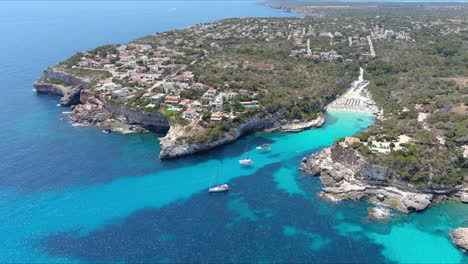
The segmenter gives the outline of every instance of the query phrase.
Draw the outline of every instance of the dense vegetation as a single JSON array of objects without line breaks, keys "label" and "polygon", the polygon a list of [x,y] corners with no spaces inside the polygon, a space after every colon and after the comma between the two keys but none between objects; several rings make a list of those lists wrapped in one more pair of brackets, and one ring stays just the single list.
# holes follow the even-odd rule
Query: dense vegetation
[{"label": "dense vegetation", "polygon": [[[414,139],[416,143],[405,145],[403,150],[393,151],[388,155],[371,152],[368,147],[362,146],[361,151],[371,162],[391,167],[398,173],[402,180],[415,184],[452,186],[464,182],[468,182],[468,160],[463,157],[461,146],[468,144],[468,114],[463,107],[468,105],[468,87],[449,79],[453,77],[468,78],[468,32],[463,32],[456,34],[441,34],[441,30],[436,27],[432,29],[425,29],[413,32],[416,42],[409,44],[403,44],[391,42],[379,42],[375,44],[378,57],[366,65],[367,77],[371,82],[369,87],[375,100],[384,110],[385,119],[379,121],[365,133],[359,136],[366,141],[369,135],[384,141],[395,141],[399,135],[405,134]],[[421,114],[429,116],[425,119],[421,118],[418,122],[418,118]]]},{"label": "dense vegetation", "polygon": [[338,64],[324,62],[316,63],[311,60],[293,58],[289,56],[293,46],[291,41],[283,40],[269,43],[246,40],[232,42],[228,40],[218,44],[223,47],[222,51],[215,51],[204,60],[190,68],[199,77],[199,81],[214,87],[226,87],[237,88],[259,93],[260,103],[264,111],[271,114],[279,112],[284,113],[285,117],[291,119],[310,119],[315,117],[322,107],[331,101],[338,95],[344,92],[348,85],[357,75],[358,65]]}]

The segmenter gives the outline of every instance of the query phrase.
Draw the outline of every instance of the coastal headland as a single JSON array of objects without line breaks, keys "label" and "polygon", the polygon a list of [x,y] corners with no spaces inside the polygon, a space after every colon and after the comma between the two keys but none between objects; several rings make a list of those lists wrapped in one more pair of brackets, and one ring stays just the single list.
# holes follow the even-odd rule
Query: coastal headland
[{"label": "coastal headland", "polygon": [[[466,84],[462,82],[468,75],[467,67],[455,61],[466,55],[466,30],[458,30],[467,26],[466,5],[450,6],[424,4],[414,10],[409,10],[407,20],[401,17],[395,18],[390,3],[368,8],[390,13],[386,16],[368,17],[367,22],[373,25],[373,29],[367,28],[372,34],[359,39],[367,42],[369,47],[368,60],[363,65],[358,79],[351,84],[350,88],[325,107],[329,111],[351,111],[377,115],[376,124],[356,136],[339,139],[330,147],[303,159],[299,170],[320,178],[323,188],[319,196],[331,201],[354,200],[365,199],[377,207],[369,207],[369,219],[376,220],[387,218],[391,215],[389,208],[406,213],[424,210],[433,204],[438,204],[445,200],[468,203],[468,117],[466,95]],[[338,13],[359,13],[363,10],[355,5],[334,7],[322,6],[309,6],[305,3],[270,1],[266,5],[302,13],[308,18],[325,19]],[[466,250],[466,227],[450,232],[454,242],[461,250]],[[352,36],[348,42],[350,47],[357,44]],[[392,25],[399,25],[397,31],[387,29]],[[404,3],[394,10],[404,9]],[[404,26],[406,20],[414,25]],[[410,28],[411,34],[403,33]],[[420,16],[421,11],[428,17]]]},{"label": "coastal headland", "polygon": [[62,95],[61,104],[72,108],[71,121],[78,124],[98,126],[123,133],[154,131],[168,134],[161,139],[161,159],[178,157],[201,151],[232,142],[243,135],[259,131],[274,131],[295,132],[323,125],[325,106],[346,90],[358,74],[359,67],[351,62],[358,59],[364,59],[368,51],[367,42],[341,54],[334,49],[348,44],[337,42],[330,46],[330,36],[318,37],[319,25],[311,26],[316,22],[300,19],[230,19],[152,35],[121,45],[107,45],[85,52],[81,52],[58,64],[45,69],[42,76],[34,85],[38,93]]},{"label": "coastal headland", "polygon": [[[432,203],[448,199],[466,203],[468,199],[467,176],[467,134],[466,92],[461,85],[449,80],[468,76],[463,57],[466,52],[466,19],[444,18],[436,22],[424,17],[409,17],[396,19],[373,17],[338,19],[333,18],[309,19],[230,19],[152,35],[121,45],[108,45],[77,54],[65,61],[45,69],[43,75],[34,85],[38,93],[62,95],[61,104],[72,108],[71,120],[78,124],[94,125],[121,132],[162,132],[160,159],[166,159],[184,156],[233,142],[243,135],[259,131],[278,131],[295,132],[324,125],[324,111],[351,111],[379,115],[375,125],[357,136],[340,139],[331,147],[304,159],[300,170],[320,177],[324,186],[320,196],[334,201],[367,198],[370,203],[404,212],[425,210]],[[370,213],[380,219],[381,209],[371,208]]]}]

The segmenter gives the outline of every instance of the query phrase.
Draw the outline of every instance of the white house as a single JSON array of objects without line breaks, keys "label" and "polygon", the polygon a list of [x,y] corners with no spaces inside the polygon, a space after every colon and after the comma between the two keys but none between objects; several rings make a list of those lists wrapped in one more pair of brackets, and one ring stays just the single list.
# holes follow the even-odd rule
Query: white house
[{"label": "white house", "polygon": [[122,85],[113,83],[114,82],[107,82],[109,83],[104,83],[102,87],[106,90],[108,91],[106,92],[111,92],[122,88]]},{"label": "white house", "polygon": [[393,36],[394,35],[394,31],[390,30],[386,30],[384,34],[386,38],[389,38]]},{"label": "white house", "polygon": [[162,86],[165,93],[169,93],[174,90],[176,89],[176,83],[174,82],[165,82],[167,83],[163,83]]},{"label": "white house", "polygon": [[164,98],[165,94],[163,93],[158,93],[150,97],[151,103],[155,104],[159,102]]},{"label": "white house", "polygon": [[203,96],[204,99],[213,99],[216,94],[216,90],[211,88],[210,89],[209,88],[207,92],[205,92],[205,94]]},{"label": "white house", "polygon": [[183,118],[190,119],[192,119],[196,117],[197,115],[196,109],[192,108],[188,108],[187,110],[183,112]]},{"label": "white house", "polygon": [[123,98],[128,96],[131,92],[128,88],[123,88],[112,92],[112,94],[113,94],[119,97]]},{"label": "white house", "polygon": [[221,97],[217,97],[212,103],[211,101],[211,107],[214,112],[221,112],[223,109],[223,101]]},{"label": "white house", "polygon": [[189,107],[194,109],[199,110],[202,108],[202,103],[200,101],[196,100],[195,100],[189,104]]},{"label": "white house", "polygon": [[205,85],[202,83],[193,83],[192,85],[192,89],[199,90],[205,89]]}]

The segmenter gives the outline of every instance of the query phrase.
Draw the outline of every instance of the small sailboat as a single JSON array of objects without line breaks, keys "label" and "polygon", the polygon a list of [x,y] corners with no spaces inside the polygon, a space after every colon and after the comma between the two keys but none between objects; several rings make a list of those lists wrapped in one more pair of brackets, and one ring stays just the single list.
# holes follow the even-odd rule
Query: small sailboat
[{"label": "small sailboat", "polygon": [[225,192],[229,191],[229,187],[228,184],[220,184],[222,185],[217,184],[217,180],[218,176],[219,173],[217,171],[216,180],[216,185],[212,187],[211,186],[208,190],[209,193],[214,193]]},{"label": "small sailboat", "polygon": [[261,146],[257,146],[256,149],[259,150],[269,151],[271,150],[271,146],[270,148],[269,144],[262,144]]},{"label": "small sailboat", "polygon": [[246,159],[239,160],[239,164],[242,165],[244,165],[249,166],[253,164],[253,162],[250,158],[246,158]]},{"label": "small sailboat", "polygon": [[224,192],[229,191],[229,187],[228,184],[224,184],[220,185],[217,185],[212,187],[208,189],[208,192],[211,193]]}]

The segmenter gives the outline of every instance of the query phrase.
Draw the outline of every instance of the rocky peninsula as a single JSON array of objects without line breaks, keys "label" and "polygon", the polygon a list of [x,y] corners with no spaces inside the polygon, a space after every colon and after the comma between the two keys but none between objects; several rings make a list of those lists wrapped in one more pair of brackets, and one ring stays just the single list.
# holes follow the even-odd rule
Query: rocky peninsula
[{"label": "rocky peninsula", "polygon": [[278,116],[273,115],[266,117],[251,117],[239,124],[233,129],[229,131],[217,139],[206,143],[188,143],[187,141],[177,140],[178,138],[186,136],[185,127],[179,125],[171,126],[166,136],[160,139],[161,149],[160,158],[165,159],[179,157],[206,150],[233,142],[242,136],[251,133],[262,131],[271,132],[275,131],[288,132],[298,132],[306,129],[320,127],[325,123],[325,118],[321,115],[315,119],[307,122],[289,121],[282,119]]},{"label": "rocky peninsula", "polygon": [[365,197],[373,204],[386,206],[407,213],[413,211],[420,211],[425,209],[430,205],[433,200],[437,200],[449,198],[454,200],[461,201],[462,197],[465,197],[468,189],[463,186],[458,186],[451,188],[437,187],[433,186],[429,187],[414,186],[404,181],[399,180],[397,173],[391,168],[377,165],[369,163],[365,158],[354,149],[345,147],[339,145],[335,145],[305,159],[300,168],[302,171],[319,177],[324,186],[319,195],[332,201],[351,200],[358,200]]},{"label": "rocky peninsula", "polygon": [[[297,132],[324,125],[324,107],[348,87],[357,74],[357,68],[343,65],[343,56],[333,51],[322,54],[314,52],[320,59],[304,55],[301,48],[307,42],[308,47],[315,44],[308,38],[315,38],[315,32],[311,24],[317,22],[300,19],[249,19],[226,20],[147,36],[127,44],[102,46],[92,50],[81,52],[58,64],[45,69],[42,76],[34,85],[37,92],[62,96],[60,104],[71,107],[71,121],[76,124],[101,127],[105,129],[124,133],[145,132],[167,133],[161,140],[161,159],[178,157],[206,150],[232,142],[245,134],[263,131]],[[353,55],[360,54],[362,48],[355,48]],[[326,41],[328,37],[316,40],[317,44]],[[326,66],[318,65],[321,60]]]},{"label": "rocky peninsula", "polygon": [[124,133],[138,133],[145,132],[168,133],[160,139],[161,150],[160,159],[167,159],[184,156],[214,148],[234,141],[245,134],[263,131],[271,132],[275,131],[288,132],[298,132],[303,130],[322,126],[325,122],[324,116],[320,114],[317,118],[308,121],[294,120],[288,120],[279,115],[272,115],[260,117],[252,117],[239,124],[216,140],[202,143],[189,143],[184,140],[178,140],[178,138],[187,137],[186,126],[178,124],[169,125],[169,120],[165,115],[159,112],[149,112],[142,110],[134,109],[107,99],[108,98],[85,88],[89,87],[89,80],[78,77],[71,74],[49,68],[44,70],[43,77],[34,83],[37,93],[57,95],[62,97],[60,104],[64,106],[71,106],[71,122],[88,126],[97,126],[117,132]]}]

